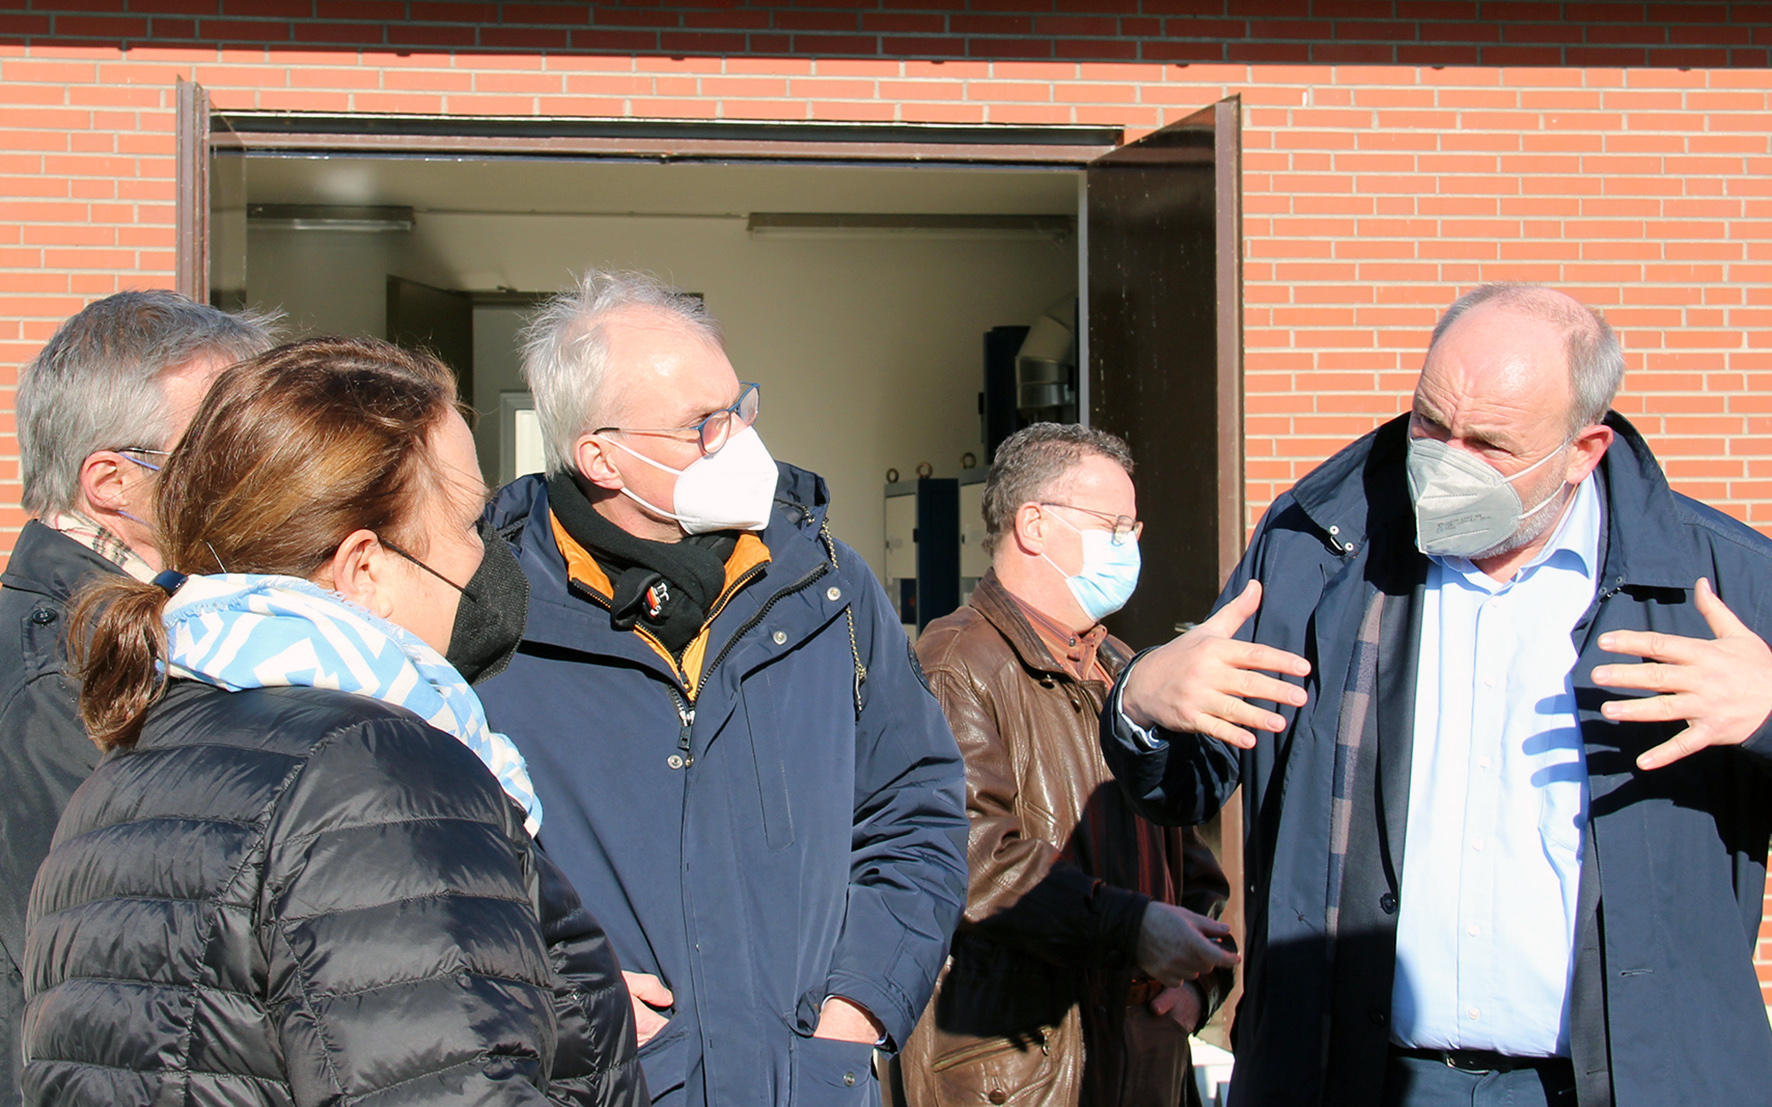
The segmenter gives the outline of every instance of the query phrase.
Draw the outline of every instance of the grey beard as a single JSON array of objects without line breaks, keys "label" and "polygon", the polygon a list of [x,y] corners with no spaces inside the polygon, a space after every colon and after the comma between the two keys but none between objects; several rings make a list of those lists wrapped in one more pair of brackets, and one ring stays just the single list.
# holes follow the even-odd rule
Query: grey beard
[{"label": "grey beard", "polygon": [[1523,520],[1512,535],[1489,549],[1468,559],[1475,562],[1511,553],[1533,542],[1543,535],[1556,523],[1568,501],[1558,492],[1529,517]]}]

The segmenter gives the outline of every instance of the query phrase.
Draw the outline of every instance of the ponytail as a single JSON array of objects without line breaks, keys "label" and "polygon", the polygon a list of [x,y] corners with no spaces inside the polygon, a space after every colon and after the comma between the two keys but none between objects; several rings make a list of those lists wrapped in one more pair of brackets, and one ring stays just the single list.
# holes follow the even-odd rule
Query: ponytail
[{"label": "ponytail", "polygon": [[75,599],[69,625],[69,649],[75,672],[80,680],[79,713],[89,735],[103,751],[135,746],[145,715],[164,690],[166,679],[162,662],[167,650],[163,611],[170,594],[158,585],[122,576],[113,576],[85,585]]}]

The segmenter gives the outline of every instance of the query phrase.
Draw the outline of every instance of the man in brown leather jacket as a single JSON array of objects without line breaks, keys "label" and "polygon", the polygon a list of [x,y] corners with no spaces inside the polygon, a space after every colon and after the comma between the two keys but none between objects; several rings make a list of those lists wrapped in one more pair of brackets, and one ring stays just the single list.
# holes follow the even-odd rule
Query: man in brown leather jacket
[{"label": "man in brown leather jacket", "polygon": [[1102,760],[1097,735],[1106,692],[1131,654],[1099,621],[1125,603],[1137,581],[1137,523],[1131,456],[1121,439],[1079,426],[1042,423],[1019,432],[1000,445],[984,489],[984,514],[993,566],[964,608],[927,626],[915,649],[967,761],[969,899],[936,994],[904,1051],[903,1074],[910,1107],[988,1104],[1172,1106],[1196,1103],[1187,1041],[1229,991],[1235,956],[1217,944],[1229,930],[1215,919],[1229,891],[1222,870],[1192,832],[1160,828],[1133,813]]}]

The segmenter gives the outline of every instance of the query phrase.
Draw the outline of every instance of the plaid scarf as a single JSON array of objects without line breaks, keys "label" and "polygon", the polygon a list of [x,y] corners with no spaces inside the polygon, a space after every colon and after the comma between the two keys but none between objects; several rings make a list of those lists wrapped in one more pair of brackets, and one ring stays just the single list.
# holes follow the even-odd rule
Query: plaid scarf
[{"label": "plaid scarf", "polygon": [[84,513],[73,510],[45,517],[42,521],[53,529],[92,550],[95,554],[117,566],[120,570],[143,582],[151,581],[157,572],[146,561],[118,536]]},{"label": "plaid scarf", "polygon": [[[1363,615],[1341,698],[1333,773],[1329,836],[1328,878],[1325,899],[1325,956],[1332,975],[1354,808],[1355,779],[1374,717],[1373,710],[1380,650],[1380,632],[1386,594],[1380,589],[1370,597]],[[1323,1043],[1326,1062],[1330,1041],[1330,1015],[1326,1010]]]}]

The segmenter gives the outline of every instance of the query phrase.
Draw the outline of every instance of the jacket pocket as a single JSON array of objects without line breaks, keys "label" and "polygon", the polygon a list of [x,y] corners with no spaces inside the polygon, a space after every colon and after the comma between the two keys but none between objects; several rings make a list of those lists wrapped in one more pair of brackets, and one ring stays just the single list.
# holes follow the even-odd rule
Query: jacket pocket
[{"label": "jacket pocket", "polygon": [[658,1035],[639,1048],[638,1055],[650,1095],[655,1100],[674,1090],[684,1088],[686,1080],[690,1035],[686,1027],[677,1027],[667,1024]]},{"label": "jacket pocket", "polygon": [[1017,1039],[997,1038],[960,1043],[937,1041],[938,1050],[944,1045],[952,1047],[936,1054],[927,1081],[935,1089],[938,1102],[945,1104],[1043,1104],[1054,1098],[1051,1094],[1060,1068],[1047,1049],[1046,1036],[1038,1033]]},{"label": "jacket pocket", "polygon": [[873,1066],[873,1048],[871,1044],[800,1036],[793,1038],[790,1107],[822,1107],[826,1105],[856,1107],[880,1102],[880,1092]]},{"label": "jacket pocket", "polygon": [[[783,754],[779,718],[774,717],[781,707],[754,709],[752,702],[757,693],[774,700],[769,672],[754,677],[744,687],[743,704],[750,750],[757,784],[765,841],[770,851],[781,851],[793,845],[795,839],[788,777],[789,767]],[[760,683],[760,688],[752,687],[752,682]]]}]

